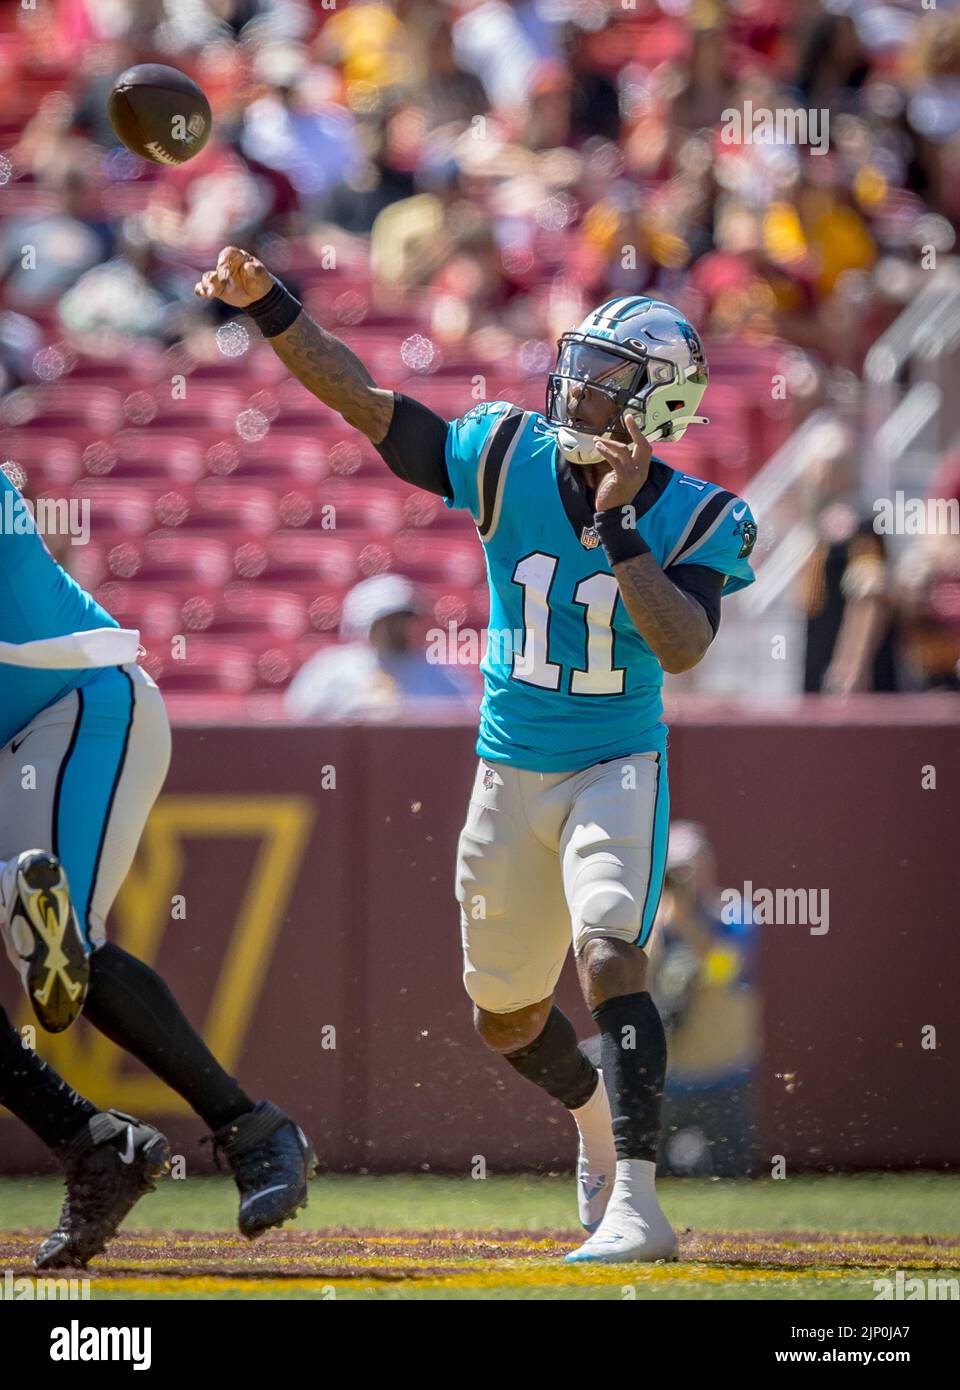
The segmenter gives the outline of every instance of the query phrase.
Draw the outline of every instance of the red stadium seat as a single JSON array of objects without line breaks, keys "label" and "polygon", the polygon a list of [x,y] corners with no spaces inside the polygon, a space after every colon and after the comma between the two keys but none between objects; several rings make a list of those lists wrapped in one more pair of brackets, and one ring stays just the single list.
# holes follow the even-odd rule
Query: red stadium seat
[{"label": "red stadium seat", "polygon": [[20,387],[5,397],[0,405],[0,418],[8,427],[22,429],[68,429],[73,436],[75,431],[84,434],[105,434],[117,429],[122,421],[121,394],[113,388],[83,383],[58,382],[54,385]]},{"label": "red stadium seat", "polygon": [[202,632],[209,636],[254,637],[290,641],[302,637],[309,629],[307,606],[302,596],[285,591],[262,588],[255,584],[229,584],[221,595],[212,600],[199,596],[187,601],[182,608],[183,630]]},{"label": "red stadium seat", "polygon": [[175,593],[165,589],[152,589],[144,585],[107,582],[95,590],[94,597],[123,627],[139,628],[143,642],[164,642],[182,629],[181,606]]},{"label": "red stadium seat", "polygon": [[110,479],[85,477],[77,481],[70,490],[70,495],[79,499],[88,499],[90,507],[90,525],[98,541],[102,542],[107,535],[112,535],[114,543],[128,536],[144,536],[154,525],[154,499],[150,492],[140,487]]},{"label": "red stadium seat", "polygon": [[279,587],[290,588],[297,593],[312,592],[325,584],[350,585],[359,575],[359,552],[356,543],[332,534],[303,534],[295,532],[280,531],[260,542],[239,546],[234,556],[235,575],[241,579],[265,581]]},{"label": "red stadium seat", "polygon": [[177,647],[176,655],[151,649],[150,654],[154,659],[152,674],[163,690],[182,692],[219,691],[230,694],[244,694],[253,689],[257,678],[253,654],[245,647],[236,643],[224,644],[193,634],[186,634],[181,648]]},{"label": "red stadium seat", "polygon": [[161,586],[188,583],[198,588],[218,590],[232,577],[232,549],[222,541],[175,534],[147,538],[138,544],[122,544],[113,547],[106,556],[106,566],[112,578]]},{"label": "red stadium seat", "polygon": [[204,474],[203,448],[196,438],[189,435],[174,435],[161,432],[154,433],[148,428],[121,431],[109,441],[96,441],[85,450],[83,461],[87,471],[94,474],[107,475],[126,481],[140,480],[187,484],[197,481]]},{"label": "red stadium seat", "polygon": [[26,474],[27,491],[65,487],[75,480],[81,472],[81,446],[76,439],[54,434],[18,430],[4,433],[2,445],[2,460],[12,462],[20,466]]},{"label": "red stadium seat", "polygon": [[218,479],[207,479],[194,487],[169,490],[157,497],[154,508],[157,525],[198,536],[220,537],[235,546],[249,540],[267,535],[277,526],[277,503],[270,489]]},{"label": "red stadium seat", "polygon": [[485,567],[482,548],[475,537],[447,537],[424,532],[404,531],[395,536],[392,548],[392,568],[421,583],[448,583],[461,586],[471,586],[482,582]]},{"label": "red stadium seat", "polygon": [[371,537],[391,536],[401,523],[401,498],[397,490],[388,484],[332,478],[311,490],[295,489],[281,498],[279,504],[280,521],[286,528],[309,532],[362,532]]},{"label": "red stadium seat", "polygon": [[280,492],[299,487],[310,489],[329,473],[326,451],[311,435],[291,435],[272,430],[265,438],[254,441],[222,441],[208,448],[205,453],[204,462],[209,475],[243,483],[258,483]]},{"label": "red stadium seat", "polygon": [[130,392],[123,401],[124,418],[133,427],[149,426],[151,430],[204,430],[219,431],[227,435],[235,433],[238,417],[247,405],[244,393],[235,387],[214,384],[192,383],[187,377],[182,397],[174,397],[168,384],[149,390],[143,389]]}]

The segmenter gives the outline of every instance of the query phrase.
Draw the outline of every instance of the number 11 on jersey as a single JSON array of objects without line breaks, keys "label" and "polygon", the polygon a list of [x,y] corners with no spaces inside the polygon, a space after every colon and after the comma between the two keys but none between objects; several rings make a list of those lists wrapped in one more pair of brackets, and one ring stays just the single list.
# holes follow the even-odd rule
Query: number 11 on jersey
[{"label": "number 11 on jersey", "polygon": [[569,671],[569,693],[577,695],[618,695],[624,692],[625,669],[613,665],[613,619],[619,594],[616,578],[601,571],[580,581],[570,600],[553,593],[558,557],[541,552],[534,553],[518,561],[511,580],[523,589],[523,650],[514,654],[511,678],[548,690],[560,690],[564,667],[549,659],[551,608],[571,601],[582,607],[586,631],[586,668],[571,667]]}]

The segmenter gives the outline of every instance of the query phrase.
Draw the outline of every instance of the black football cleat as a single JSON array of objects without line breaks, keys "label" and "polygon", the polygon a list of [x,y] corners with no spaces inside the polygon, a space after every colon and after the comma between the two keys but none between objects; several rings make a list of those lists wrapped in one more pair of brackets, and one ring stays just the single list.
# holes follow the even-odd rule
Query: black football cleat
[{"label": "black football cleat", "polygon": [[70,1027],[81,1014],[89,985],[89,952],[71,901],[66,873],[58,858],[45,850],[27,850],[8,863],[4,871],[0,891],[7,924],[8,951],[19,971],[27,996],[40,1025],[48,1032],[59,1033]]},{"label": "black football cleat", "polygon": [[36,1269],[84,1268],[93,1257],[103,1252],[138,1199],[155,1187],[156,1180],[168,1169],[170,1156],[168,1140],[157,1129],[119,1111],[108,1111],[95,1114],[72,1141],[58,1152],[65,1174],[67,1194],[56,1229],[43,1242],[35,1258]]},{"label": "black football cleat", "polygon": [[222,1152],[232,1171],[240,1196],[238,1224],[241,1234],[251,1239],[291,1218],[307,1204],[307,1182],[316,1172],[316,1157],[312,1146],[295,1122],[270,1101],[259,1101],[253,1110],[218,1130],[214,1136],[215,1151]]}]

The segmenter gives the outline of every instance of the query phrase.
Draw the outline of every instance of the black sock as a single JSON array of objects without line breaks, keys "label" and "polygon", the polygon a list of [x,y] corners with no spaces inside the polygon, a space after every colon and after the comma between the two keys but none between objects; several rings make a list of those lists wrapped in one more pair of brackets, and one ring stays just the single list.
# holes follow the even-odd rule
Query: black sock
[{"label": "black sock", "polygon": [[214,1131],[252,1110],[254,1104],[235,1080],[226,1073],[187,1020],[165,982],[150,967],[111,942],[106,944],[91,955],[90,985],[84,1012],[87,1019],[103,1034],[139,1060],[181,1095]]},{"label": "black sock", "polygon": [[638,992],[607,1000],[592,1011],[601,1035],[600,1056],[604,1082],[610,1102],[617,1159],[642,1159],[656,1162],[660,1127],[660,1116],[666,1069],[666,1039],[661,1019],[649,992]]},{"label": "black sock", "polygon": [[596,1088],[597,1071],[579,1048],[574,1028],[563,1012],[554,1006],[540,1035],[526,1047],[505,1055],[506,1059],[518,1073],[539,1086],[569,1109],[576,1109],[586,1103]]},{"label": "black sock", "polygon": [[0,1101],[45,1143],[52,1148],[67,1142],[98,1112],[92,1104],[76,1092],[46,1063],[30,1049],[25,1047],[5,1012],[0,1007]]}]

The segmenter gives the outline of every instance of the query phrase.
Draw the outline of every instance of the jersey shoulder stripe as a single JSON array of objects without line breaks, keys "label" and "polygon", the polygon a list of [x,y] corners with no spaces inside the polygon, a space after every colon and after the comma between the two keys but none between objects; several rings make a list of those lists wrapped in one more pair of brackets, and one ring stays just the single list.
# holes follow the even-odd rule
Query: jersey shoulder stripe
[{"label": "jersey shoulder stripe", "polygon": [[714,531],[726,513],[737,501],[735,495],[722,488],[717,487],[701,499],[686,520],[684,527],[664,562],[665,569],[685,557],[689,557]]},{"label": "jersey shoulder stripe", "polygon": [[517,407],[511,407],[491,431],[479,465],[477,487],[480,504],[477,526],[480,537],[485,541],[491,539],[496,530],[500,515],[507,473],[518,444],[531,418],[531,412],[524,412]]}]

